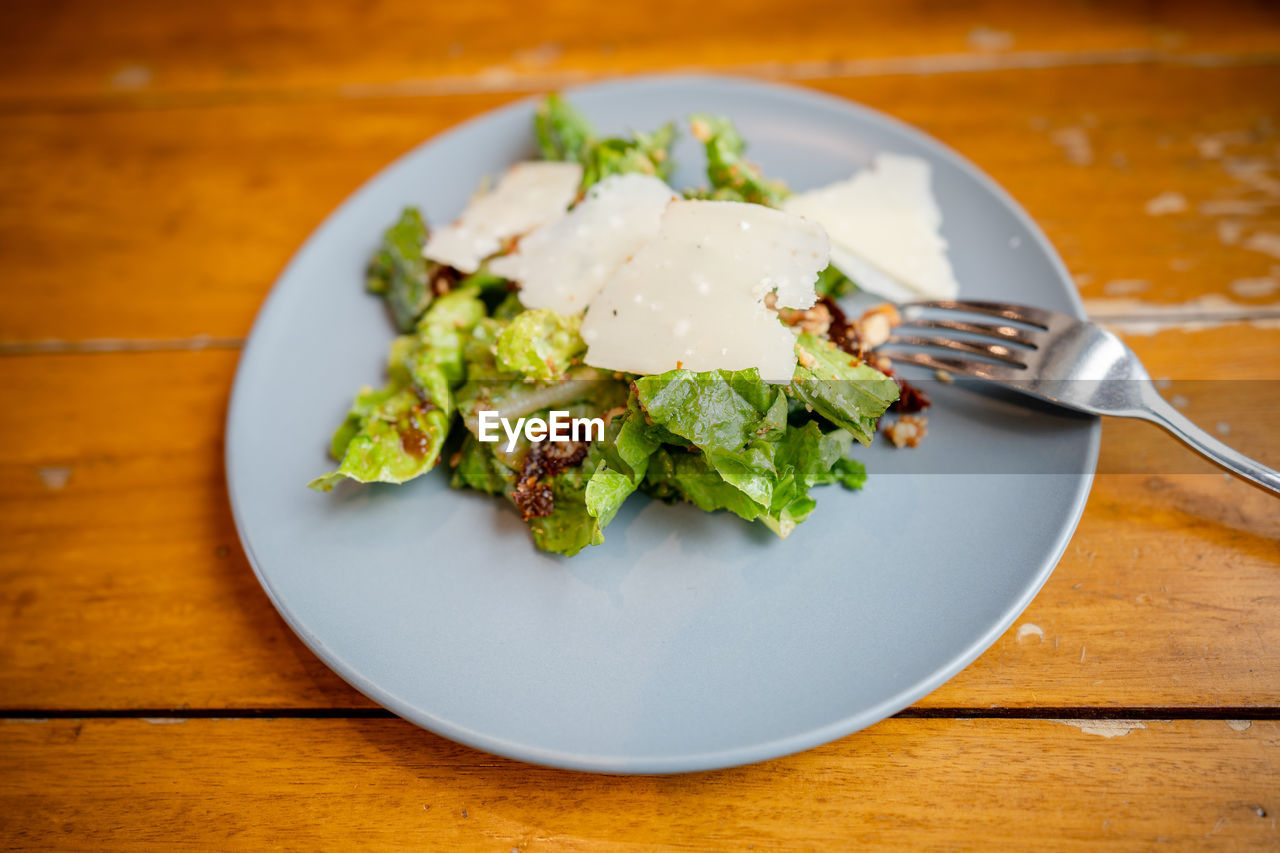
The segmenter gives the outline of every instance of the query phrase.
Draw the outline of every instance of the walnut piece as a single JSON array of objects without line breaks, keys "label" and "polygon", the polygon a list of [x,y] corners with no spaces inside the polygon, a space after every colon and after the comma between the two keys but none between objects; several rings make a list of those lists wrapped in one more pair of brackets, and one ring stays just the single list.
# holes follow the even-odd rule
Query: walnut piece
[{"label": "walnut piece", "polygon": [[927,434],[927,427],[928,421],[926,417],[908,414],[900,417],[895,421],[884,427],[885,434],[897,448],[917,447],[919,443]]},{"label": "walnut piece", "polygon": [[901,323],[901,317],[895,306],[890,303],[886,302],[875,306],[863,313],[858,323],[858,329],[864,349],[873,349],[889,340],[892,328]]},{"label": "walnut piece", "polygon": [[802,331],[821,337],[826,337],[831,326],[832,316],[826,305],[819,303],[808,309],[802,310],[783,308],[778,311],[780,319],[789,326],[797,327]]}]

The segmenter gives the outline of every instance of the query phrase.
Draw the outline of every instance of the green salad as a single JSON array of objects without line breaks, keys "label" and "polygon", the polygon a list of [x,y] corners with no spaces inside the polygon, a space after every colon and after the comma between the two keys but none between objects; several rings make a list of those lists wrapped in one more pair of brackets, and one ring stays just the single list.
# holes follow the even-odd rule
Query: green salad
[{"label": "green salad", "polygon": [[[604,530],[635,491],[669,502],[684,501],[706,511],[727,510],[785,537],[815,510],[812,487],[829,484],[860,490],[867,475],[850,450],[873,441],[879,419],[900,395],[895,381],[862,358],[852,329],[830,299],[853,288],[848,279],[827,265],[813,283],[822,311],[778,308],[776,321],[794,338],[795,366],[791,381],[765,381],[757,368],[694,370],[678,365],[653,374],[590,365],[581,312],[567,313],[523,304],[520,284],[489,269],[496,259],[515,250],[519,238],[504,240],[471,271],[423,255],[433,233],[419,210],[409,207],[387,230],[368,268],[367,289],[382,296],[399,334],[390,346],[385,385],[361,389],[330,443],[336,468],[309,483],[324,492],[342,481],[402,484],[444,465],[454,487],[478,490],[509,501],[528,524],[538,548],[567,555],[604,541]],[[552,94],[538,106],[534,130],[542,160],[580,165],[581,180],[569,210],[595,185],[616,175],[639,174],[669,179],[675,123],[644,133],[602,138],[572,105]],[[705,147],[707,185],[685,191],[682,197],[777,207],[788,191],[745,159],[745,144],[728,118],[700,115],[690,118],[691,134]],[[531,440],[527,435],[482,442],[480,415],[494,410],[507,420],[553,418],[553,411],[603,422],[602,434],[574,441]]]}]

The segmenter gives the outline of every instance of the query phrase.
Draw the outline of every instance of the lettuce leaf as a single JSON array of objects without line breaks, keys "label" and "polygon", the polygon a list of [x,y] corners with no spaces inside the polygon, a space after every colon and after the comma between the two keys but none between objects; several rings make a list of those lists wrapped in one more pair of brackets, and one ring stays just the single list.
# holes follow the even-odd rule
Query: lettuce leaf
[{"label": "lettuce leaf", "polygon": [[468,432],[457,455],[457,461],[451,480],[451,485],[455,488],[470,488],[493,495],[503,494],[515,484],[516,472],[495,455],[490,448]]},{"label": "lettuce leaf", "polygon": [[[646,441],[641,430],[628,426],[625,414],[610,421],[603,439],[593,442],[581,464],[567,468],[537,481],[550,489],[552,510],[549,515],[533,517],[527,521],[537,546],[544,550],[572,556],[586,546],[604,542],[603,532],[621,505],[642,481],[648,456],[657,445]],[[513,492],[528,471],[524,458],[531,448],[522,440],[517,452],[508,455],[495,443],[483,443],[468,433],[457,455],[451,485],[459,488],[468,487],[491,494],[501,494],[514,501]],[[579,402],[565,406],[571,417],[600,416],[599,403]],[[614,401],[628,392],[626,386],[615,381]],[[541,409],[531,414],[546,419],[550,409]]]},{"label": "lettuce leaf", "polygon": [[753,499],[740,488],[723,477],[704,453],[668,446],[661,447],[651,458],[644,484],[645,490],[652,496],[667,500],[682,499],[706,511],[727,510],[748,521],[760,521],[783,539],[816,508],[816,503],[809,494],[811,487],[838,482],[852,488],[860,488],[862,465],[843,456],[852,439],[843,429],[823,433],[815,421],[801,426],[784,430],[777,442],[773,459],[775,479],[769,503],[765,505]]},{"label": "lettuce leaf", "polygon": [[670,150],[677,134],[674,123],[667,123],[651,133],[634,132],[631,139],[617,137],[604,139],[589,146],[583,159],[584,171],[583,188],[587,188],[609,176],[632,173],[639,173],[656,176],[665,181],[669,179],[672,169]]},{"label": "lettuce leaf", "polygon": [[769,506],[776,478],[773,464],[776,442],[787,427],[787,401],[777,388],[762,381],[757,371],[753,368],[740,371],[725,370],[696,373],[681,369],[637,379],[634,384],[638,400],[652,421],[683,444],[697,447],[706,456],[706,463],[726,481],[763,506]]},{"label": "lettuce leaf", "polygon": [[463,350],[471,329],[485,317],[484,303],[470,291],[454,291],[439,298],[423,316],[414,335],[400,336],[393,341],[388,361],[388,384],[379,390],[362,389],[331,443],[331,455],[340,462],[337,469],[310,482],[309,487],[328,492],[343,478],[362,482],[404,483],[432,469],[438,462],[455,408],[452,391],[464,378]]},{"label": "lettuce leaf", "polygon": [[752,500],[740,490],[726,482],[708,463],[704,454],[664,445],[651,458],[644,483],[645,489],[651,496],[666,500],[682,499],[705,511],[728,510],[748,521],[756,520],[764,511],[764,507]]},{"label": "lettuce leaf", "polygon": [[782,181],[766,179],[758,167],[745,159],[746,144],[729,118],[704,114],[694,114],[689,120],[694,137],[704,143],[707,160],[707,175],[710,182],[710,190],[699,195],[704,198],[753,203],[777,207],[790,192]]},{"label": "lettuce leaf", "polygon": [[587,479],[581,467],[567,469],[551,478],[551,485],[554,507],[550,515],[534,518],[528,522],[536,544],[540,549],[571,556],[581,551],[585,546],[604,543],[603,522],[590,514],[586,499]]},{"label": "lettuce leaf", "polygon": [[584,168],[582,188],[586,189],[608,176],[639,172],[668,180],[673,167],[670,151],[676,137],[676,126],[670,122],[650,133],[634,131],[629,138],[620,136],[598,139],[585,116],[554,92],[540,103],[535,113],[535,134],[542,157],[547,160],[578,161]]},{"label": "lettuce leaf", "polygon": [[[645,490],[658,498],[687,500],[705,510],[726,509],[748,520],[760,520],[783,538],[817,506],[808,493],[813,486],[836,483],[860,489],[865,476],[861,465],[845,456],[855,436],[842,428],[827,431],[814,419],[790,420],[791,402],[786,392],[761,380],[755,370],[694,373],[678,369],[658,376],[640,377],[634,382],[635,398],[647,416],[649,439],[666,443],[651,456],[644,480]],[[842,419],[861,423],[861,412],[842,412]]]},{"label": "lettuce leaf", "polygon": [[814,286],[819,297],[838,298],[849,294],[858,290],[856,283],[839,270],[834,265],[829,265],[820,272]]},{"label": "lettuce leaf", "polygon": [[406,207],[397,222],[387,229],[367,271],[366,290],[384,296],[398,330],[408,333],[432,301],[432,280],[441,269],[439,265],[426,259],[422,254],[428,235],[428,229],[418,208]]},{"label": "lettuce leaf", "polygon": [[364,389],[358,396],[347,419],[335,435],[332,448],[341,461],[336,470],[312,480],[308,485],[318,491],[329,491],[345,477],[359,482],[403,483],[428,471],[436,464],[448,430],[449,418],[442,410],[423,402],[416,389],[410,386],[395,387],[395,383],[379,391]]},{"label": "lettuce leaf", "polygon": [[496,365],[499,370],[513,372],[532,379],[551,379],[563,375],[585,350],[586,346],[578,332],[580,317],[564,317],[549,309],[526,310],[514,318],[499,334],[497,340]]},{"label": "lettuce leaf", "polygon": [[641,486],[644,480],[650,458],[662,444],[647,426],[634,394],[628,399],[628,411],[610,420],[604,440],[595,443],[585,463],[592,472],[587,484],[584,497],[588,514],[598,520],[600,528],[606,526],[614,517],[624,501]]},{"label": "lettuce leaf", "polygon": [[877,420],[898,397],[899,389],[894,381],[866,363],[862,363],[830,342],[806,332],[798,335],[797,346],[803,354],[787,393],[814,410],[833,424],[846,430],[863,445],[869,445],[874,437]]},{"label": "lettuce leaf", "polygon": [[551,93],[540,102],[535,112],[535,134],[541,154],[544,160],[565,161],[582,161],[587,148],[591,143],[594,134],[590,124],[583,114],[556,93]]}]

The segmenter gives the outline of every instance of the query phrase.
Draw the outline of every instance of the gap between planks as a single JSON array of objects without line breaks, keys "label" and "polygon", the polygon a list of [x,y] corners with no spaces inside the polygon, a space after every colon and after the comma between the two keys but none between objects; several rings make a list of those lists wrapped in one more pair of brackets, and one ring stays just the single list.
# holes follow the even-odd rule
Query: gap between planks
[{"label": "gap between planks", "polygon": [[[0,341],[0,356],[22,356],[52,354],[74,354],[222,350],[242,350],[247,339],[242,337],[198,335],[184,338],[140,339],[103,338],[79,340],[45,339],[26,341]],[[1115,316],[1106,315],[1092,319],[1105,326],[1143,325],[1151,332],[1194,330],[1207,325],[1215,326],[1254,323],[1260,321],[1280,321],[1280,310],[1268,305],[1228,312],[1207,311],[1179,313],[1172,317],[1165,313],[1139,311]]]},{"label": "gap between planks", "polygon": [[1015,70],[1027,70],[1126,65],[1163,64],[1186,67],[1213,68],[1280,65],[1280,52],[1216,53],[1177,53],[1146,48],[1091,51],[1028,51],[1001,53],[964,53],[826,60],[758,62],[721,66],[674,66],[652,71],[603,72],[576,70],[524,73],[501,69],[481,71],[476,74],[370,84],[349,84],[337,88],[334,93],[345,98],[407,97],[504,92],[540,91],[618,76],[635,76],[649,73],[735,75],[777,80],[810,80],[893,76],[928,76]]},{"label": "gap between planks", "polygon": [[[955,719],[1096,720],[1106,721],[1127,720],[1163,721],[1180,720],[1280,720],[1280,706],[1141,706],[1119,707],[1077,706],[1046,706],[1042,707],[1003,707],[981,708],[955,707],[910,707],[891,716],[897,719]],[[384,708],[299,708],[169,708],[113,709],[22,709],[0,710],[0,720],[31,721],[55,719],[137,719],[160,720],[213,719],[391,719],[397,716]]]},{"label": "gap between planks", "polygon": [[243,337],[224,337],[204,335],[181,338],[149,339],[123,339],[111,338],[76,340],[44,339],[29,341],[0,341],[0,356],[55,354],[77,354],[136,352],[143,353],[171,351],[242,350],[247,339]]},{"label": "gap between planks", "polygon": [[777,81],[791,81],[898,76],[928,76],[1008,71],[1114,66],[1157,65],[1197,68],[1224,68],[1280,65],[1280,51],[1179,53],[1150,47],[1087,51],[1015,51],[1003,53],[963,53],[827,60],[756,62],[715,66],[697,65],[601,70],[571,69],[537,72],[519,72],[497,66],[470,74],[310,88],[195,90],[149,93],[145,89],[96,94],[43,97],[23,96],[0,99],[0,113],[41,112],[60,109],[73,110],[215,106],[231,103],[320,100],[328,98],[349,99],[404,98],[509,93],[535,93],[606,79],[653,74],[703,74],[751,77]]}]

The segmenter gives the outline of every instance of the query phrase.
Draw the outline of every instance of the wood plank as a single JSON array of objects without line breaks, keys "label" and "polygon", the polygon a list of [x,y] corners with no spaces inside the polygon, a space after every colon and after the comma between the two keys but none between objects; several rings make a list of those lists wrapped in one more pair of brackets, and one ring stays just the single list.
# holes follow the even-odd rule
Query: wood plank
[{"label": "wood plank", "polygon": [[[132,0],[107,6],[76,0],[52,8],[33,2],[6,4],[0,12],[0,98],[25,104],[55,98],[122,97],[145,103],[170,94],[349,94],[402,86],[477,89],[510,87],[530,75],[559,79],[687,67],[805,74],[830,62],[868,70],[963,70],[992,62],[1094,61],[1100,54],[1130,61],[1213,52],[1280,51],[1280,15],[1263,3],[1208,7],[1192,0],[1154,4],[1055,3],[901,4],[882,0],[854,5],[823,0],[743,0],[729,12],[717,5],[658,0],[639,12],[611,9],[608,15],[586,0],[555,0],[539,4],[536,15],[515,3],[420,4],[401,1],[317,8],[300,0],[220,3],[217,8]],[[874,61],[924,58],[924,63]]]},{"label": "wood plank", "polygon": [[[511,98],[506,94],[465,96],[0,115],[0,194],[11,201],[0,209],[0,262],[7,271],[0,343],[107,338],[235,337],[245,335],[260,302],[283,265],[323,216],[377,169],[427,136]],[[1278,67],[1218,68],[1112,67],[814,81],[819,87],[882,109],[918,125],[956,147],[1012,190],[1046,229],[1091,298],[1112,298],[1116,281],[1132,283],[1124,295],[1164,304],[1215,294],[1246,306],[1275,308],[1276,294],[1238,295],[1231,286],[1242,279],[1277,279],[1279,259],[1245,245],[1258,234],[1280,234],[1280,200],[1256,187],[1270,172],[1241,180],[1226,169],[1276,168]],[[1183,194],[1188,211],[1150,217],[1144,205],[1167,192]],[[1221,216],[1205,204],[1253,204],[1251,215]],[[1200,156],[1210,137],[1224,150],[1217,159]],[[1219,228],[1230,228],[1236,243],[1223,244]]]},{"label": "wood plank", "polygon": [[1280,841],[1275,817],[1280,808],[1280,722],[1197,721],[1094,724],[1110,738],[1062,721],[894,720],[802,754],[735,769],[671,777],[599,776],[527,766],[455,745],[397,720],[280,720],[194,720],[163,726],[139,720],[70,720],[0,723],[0,838],[8,849],[168,850],[180,839],[185,850],[358,849],[543,850],[843,849],[852,844],[877,849],[1146,849],[1157,845],[1202,850],[1274,847]]},{"label": "wood plank", "polygon": [[[257,586],[239,546],[226,502],[221,462],[222,420],[236,352],[210,351],[4,357],[0,381],[0,442],[0,610],[0,708],[363,707],[369,703],[345,686],[292,637]],[[1044,635],[1014,629],[967,671],[922,703],[928,707],[1051,706],[1280,706],[1280,598],[1274,595],[1280,525],[1271,498],[1219,475],[1151,427],[1142,424],[1106,430],[1102,469],[1119,472],[1098,477],[1085,519],[1052,580],[1018,625],[1035,624]],[[1275,363],[1227,358],[1274,340],[1275,331],[1243,327],[1135,339],[1156,375],[1223,365],[1214,377],[1275,377]],[[1258,411],[1256,401],[1216,393],[1219,384],[1187,383],[1191,415],[1233,424],[1231,440],[1280,466],[1274,442],[1280,411]],[[1204,361],[1188,365],[1188,351],[1203,354]]]}]

